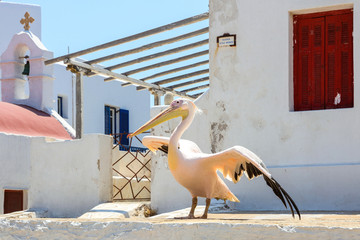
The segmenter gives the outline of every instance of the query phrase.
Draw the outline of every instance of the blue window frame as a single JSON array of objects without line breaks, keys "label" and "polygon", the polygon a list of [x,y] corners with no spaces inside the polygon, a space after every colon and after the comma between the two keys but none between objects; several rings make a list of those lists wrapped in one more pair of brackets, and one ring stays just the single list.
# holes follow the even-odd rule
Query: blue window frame
[{"label": "blue window frame", "polygon": [[105,110],[104,114],[105,118],[105,134],[115,134],[116,132],[116,108],[108,106],[105,106],[104,110]]},{"label": "blue window frame", "polygon": [[119,112],[119,133],[124,133],[123,137],[121,139],[121,144],[125,145],[129,145],[129,140],[126,136],[129,132],[129,111],[124,109],[120,109]]},{"label": "blue window frame", "polygon": [[63,116],[63,97],[59,96],[57,98],[57,105],[58,113],[62,118]]},{"label": "blue window frame", "polygon": [[[104,132],[109,135],[112,134],[116,134],[118,133],[123,134],[120,143],[123,145],[129,145],[129,139],[126,137],[129,132],[129,112],[128,110],[122,109],[116,110],[116,108],[115,107],[105,106],[104,111],[105,123],[105,127]],[[117,133],[117,126],[119,130]],[[116,120],[119,119],[118,121]]]}]

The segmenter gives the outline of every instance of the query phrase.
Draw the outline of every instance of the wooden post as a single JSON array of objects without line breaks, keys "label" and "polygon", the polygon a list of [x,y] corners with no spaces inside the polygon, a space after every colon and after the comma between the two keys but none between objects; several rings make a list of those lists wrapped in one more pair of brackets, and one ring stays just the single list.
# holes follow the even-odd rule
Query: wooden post
[{"label": "wooden post", "polygon": [[83,75],[80,71],[76,73],[76,139],[81,139],[83,135]]},{"label": "wooden post", "polygon": [[155,106],[160,105],[160,97],[158,93],[156,92],[153,93],[154,99],[154,104]]},{"label": "wooden post", "polygon": [[154,97],[154,105],[156,106],[161,104],[161,96],[165,94],[164,93],[163,91],[155,90],[151,89],[153,90],[150,90],[151,93]]}]

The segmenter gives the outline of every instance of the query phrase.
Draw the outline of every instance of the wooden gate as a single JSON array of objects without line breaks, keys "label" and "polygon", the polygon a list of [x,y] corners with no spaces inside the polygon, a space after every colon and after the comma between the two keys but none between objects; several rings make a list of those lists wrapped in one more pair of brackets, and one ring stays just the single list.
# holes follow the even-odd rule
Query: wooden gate
[{"label": "wooden gate", "polygon": [[146,148],[132,146],[134,142],[141,143],[140,139],[137,137],[131,139],[128,145],[122,145],[122,138],[126,138],[127,133],[122,133],[118,134],[114,134],[113,159],[112,169],[113,171],[113,201],[124,200],[150,200],[150,196],[151,192],[150,188],[151,182],[151,151]]}]

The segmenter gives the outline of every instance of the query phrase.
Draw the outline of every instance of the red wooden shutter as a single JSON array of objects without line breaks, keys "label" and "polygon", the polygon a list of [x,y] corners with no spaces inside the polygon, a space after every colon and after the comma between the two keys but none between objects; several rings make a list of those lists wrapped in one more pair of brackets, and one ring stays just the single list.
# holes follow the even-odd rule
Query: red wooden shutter
[{"label": "red wooden shutter", "polygon": [[294,58],[296,62],[294,68],[294,110],[306,110],[311,108],[310,102],[309,85],[309,76],[311,76],[311,61],[310,57],[311,47],[310,35],[311,27],[310,21],[303,20],[295,22],[294,26],[296,33],[294,45]]},{"label": "red wooden shutter", "polygon": [[326,40],[326,83],[325,87],[326,101],[326,108],[336,108],[353,107],[353,42],[352,38],[353,24],[353,15],[351,11],[350,13],[326,17],[326,29],[327,33]]},{"label": "red wooden shutter", "polygon": [[341,39],[340,43],[341,47],[341,96],[342,94],[341,101],[339,107],[353,107],[353,41],[352,37],[353,27],[353,13],[348,14],[340,15],[341,25]]},{"label": "red wooden shutter", "polygon": [[297,19],[294,28],[295,34],[294,59],[294,111],[303,110],[319,109],[324,108],[324,17],[317,18]]},{"label": "red wooden shutter", "polygon": [[312,36],[313,41],[312,56],[312,74],[310,90],[311,90],[311,102],[312,104],[311,109],[315,110],[320,109],[324,109],[325,102],[324,99],[325,94],[324,93],[324,77],[325,79],[324,70],[324,62],[325,64],[324,57],[324,30],[325,22],[323,17],[319,18],[313,19],[313,32]]}]

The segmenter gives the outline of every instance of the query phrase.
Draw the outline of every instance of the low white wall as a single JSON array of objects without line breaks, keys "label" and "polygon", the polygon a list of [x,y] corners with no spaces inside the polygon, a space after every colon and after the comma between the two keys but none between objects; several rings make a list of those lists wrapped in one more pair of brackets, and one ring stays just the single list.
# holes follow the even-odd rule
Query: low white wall
[{"label": "low white wall", "polygon": [[29,137],[21,137],[13,135],[8,135],[0,133],[0,198],[0,214],[3,214],[4,210],[4,189],[27,190],[30,188],[31,168],[31,159],[30,154],[31,148],[31,143],[32,139]]},{"label": "low white wall", "polygon": [[48,217],[76,217],[82,214],[96,205],[103,202],[111,201],[112,197],[111,152],[112,140],[109,136],[93,134],[84,136],[82,140],[60,141],[47,141],[42,137],[32,137],[9,135],[0,133],[0,177],[0,214],[3,213],[3,189],[24,189],[28,191],[28,208],[37,209],[48,209]]},{"label": "low white wall", "polygon": [[231,223],[209,222],[196,222],[192,221],[182,222],[168,222],[158,223],[134,221],[127,222],[119,221],[75,221],[33,220],[0,220],[0,239],[44,239],[48,240],[55,239],[103,239],[128,239],[151,239],[162,240],[175,239],[179,240],[184,239],[267,239],[290,239],[294,240],[313,239],[358,239],[360,232],[360,228],[346,228],[312,227],[298,227],[290,226],[254,224],[246,224],[233,221]]}]

